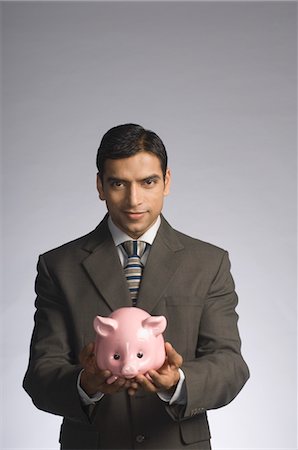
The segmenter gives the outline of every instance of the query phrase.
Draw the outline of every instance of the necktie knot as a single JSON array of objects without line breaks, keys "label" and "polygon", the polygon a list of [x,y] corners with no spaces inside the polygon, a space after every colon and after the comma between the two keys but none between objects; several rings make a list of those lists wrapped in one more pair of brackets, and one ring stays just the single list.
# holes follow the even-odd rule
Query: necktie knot
[{"label": "necktie knot", "polygon": [[147,246],[146,242],[137,240],[130,240],[123,243],[122,246],[124,249],[128,257],[132,257],[136,256],[140,258],[142,257],[145,251]]}]

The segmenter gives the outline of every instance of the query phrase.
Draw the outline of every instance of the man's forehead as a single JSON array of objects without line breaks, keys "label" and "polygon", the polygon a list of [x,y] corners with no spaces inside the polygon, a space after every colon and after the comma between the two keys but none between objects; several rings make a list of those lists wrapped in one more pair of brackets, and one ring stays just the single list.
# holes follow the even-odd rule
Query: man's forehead
[{"label": "man's forehead", "polygon": [[105,172],[109,172],[109,174],[121,172],[130,172],[137,171],[140,173],[151,172],[157,174],[162,173],[161,162],[157,156],[149,152],[141,152],[132,156],[116,159],[112,159],[108,158],[105,162]]}]

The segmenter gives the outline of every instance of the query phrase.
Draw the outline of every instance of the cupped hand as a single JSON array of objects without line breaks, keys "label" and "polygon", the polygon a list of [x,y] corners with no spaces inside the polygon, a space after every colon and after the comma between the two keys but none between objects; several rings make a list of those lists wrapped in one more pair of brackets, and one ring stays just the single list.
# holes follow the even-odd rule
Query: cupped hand
[{"label": "cupped hand", "polygon": [[[183,362],[183,358],[174,348],[169,342],[165,343],[166,358],[164,363],[160,369],[156,370],[149,370],[146,375],[137,375],[135,379],[138,385],[142,387],[145,390],[152,393],[164,390],[169,391],[174,391],[180,378],[179,369]],[[135,391],[128,390],[129,395],[134,395]]]},{"label": "cupped hand", "polygon": [[95,345],[92,341],[81,350],[79,357],[80,363],[83,369],[81,376],[80,383],[83,390],[90,396],[100,392],[104,394],[111,394],[121,391],[119,390],[129,389],[132,396],[138,387],[138,385],[132,380],[128,380],[124,378],[113,377],[111,372],[108,370],[101,370],[97,365],[94,350]]}]

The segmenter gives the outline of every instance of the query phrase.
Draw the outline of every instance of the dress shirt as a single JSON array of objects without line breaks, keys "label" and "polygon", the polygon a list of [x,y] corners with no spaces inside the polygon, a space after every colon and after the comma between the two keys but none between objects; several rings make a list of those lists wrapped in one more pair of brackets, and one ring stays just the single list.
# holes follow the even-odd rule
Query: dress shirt
[{"label": "dress shirt", "polygon": [[[120,260],[123,267],[126,265],[127,259],[127,255],[121,244],[122,244],[126,241],[132,240],[132,238],[117,227],[113,222],[109,215],[108,221],[108,225],[114,242],[117,249]],[[185,377],[184,373],[179,367],[180,378],[175,391],[173,395],[169,395],[168,391],[161,391],[157,393],[161,400],[169,403],[170,405],[174,403],[185,404],[186,402],[186,389],[184,381]],[[160,215],[158,217],[154,224],[141,236],[137,239],[149,244],[141,258],[141,263],[145,266],[149,253],[151,244],[152,245],[158,231],[161,221]],[[82,370],[78,377],[77,386],[80,397],[84,405],[94,404],[101,399],[104,395],[103,393],[99,392],[90,397],[86,393],[80,386],[80,381]]]},{"label": "dress shirt", "polygon": [[[121,244],[125,243],[124,242],[132,240],[132,238],[117,227],[113,222],[109,215],[108,222],[108,226],[115,244],[117,248],[118,253],[122,266],[125,267],[128,258],[126,253]],[[145,242],[151,246],[155,238],[161,222],[160,215],[155,222],[143,235],[137,239]],[[150,248],[148,245],[145,251],[141,258],[141,261],[144,267],[145,265],[149,254]]]}]

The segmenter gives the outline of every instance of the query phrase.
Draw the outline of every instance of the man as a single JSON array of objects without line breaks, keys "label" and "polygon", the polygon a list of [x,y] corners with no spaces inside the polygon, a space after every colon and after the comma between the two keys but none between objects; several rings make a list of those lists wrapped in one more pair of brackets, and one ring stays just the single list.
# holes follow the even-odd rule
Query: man
[{"label": "man", "polygon": [[[211,448],[206,410],[220,407],[230,402],[239,392],[248,378],[248,369],[241,355],[235,308],[237,303],[227,252],[204,242],[194,239],[172,229],[161,214],[164,198],[169,192],[171,177],[167,164],[167,154],[161,139],[154,133],[138,125],[126,124],[111,129],[103,136],[97,155],[97,186],[100,199],[106,202],[108,213],[96,229],[87,235],[40,256],[36,284],[36,310],[29,365],[24,381],[24,387],[38,408],[64,417],[60,437],[61,449],[193,449],[206,450]],[[165,333],[166,360],[161,369],[149,371],[151,379],[139,374],[132,381],[120,378],[111,384],[105,382],[112,374],[105,368],[98,368],[95,361],[93,320],[96,315],[108,316],[115,309],[133,304],[155,315],[165,315],[168,323]],[[130,256],[126,251],[124,242],[134,240],[137,247],[140,240],[145,251],[138,256],[141,282],[132,287],[126,273]]]}]

